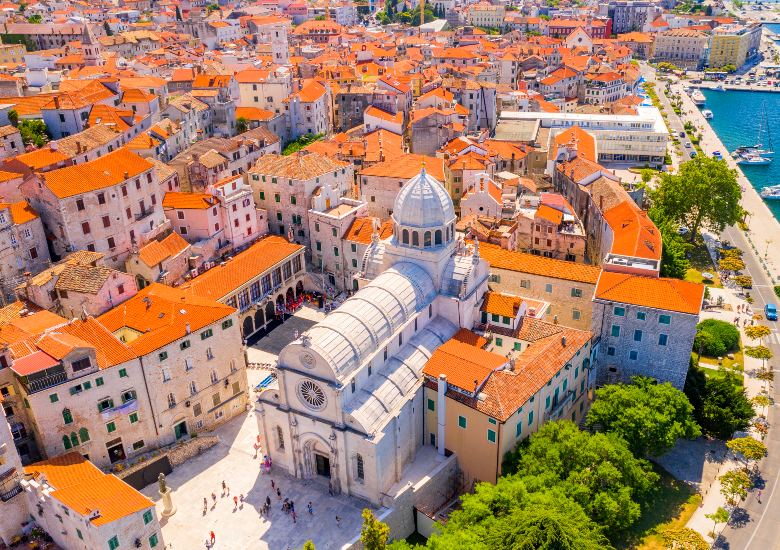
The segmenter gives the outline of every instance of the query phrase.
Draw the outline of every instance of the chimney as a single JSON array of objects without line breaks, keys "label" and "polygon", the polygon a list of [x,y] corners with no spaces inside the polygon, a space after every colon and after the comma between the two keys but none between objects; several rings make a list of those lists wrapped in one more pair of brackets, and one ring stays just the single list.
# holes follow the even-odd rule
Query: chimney
[{"label": "chimney", "polygon": [[438,438],[437,436],[438,453],[441,457],[445,455],[445,439],[446,417],[446,402],[447,378],[445,374],[440,374],[438,381],[438,405],[437,409],[438,425]]},{"label": "chimney", "polygon": [[561,343],[562,347],[566,347],[567,343],[566,338],[567,337],[563,336],[561,338]]},{"label": "chimney", "polygon": [[191,332],[191,327],[189,321],[185,326],[185,331],[188,336]]},{"label": "chimney", "polygon": [[54,104],[56,109],[59,109],[60,107],[59,98],[60,97],[56,96],[54,98]]}]

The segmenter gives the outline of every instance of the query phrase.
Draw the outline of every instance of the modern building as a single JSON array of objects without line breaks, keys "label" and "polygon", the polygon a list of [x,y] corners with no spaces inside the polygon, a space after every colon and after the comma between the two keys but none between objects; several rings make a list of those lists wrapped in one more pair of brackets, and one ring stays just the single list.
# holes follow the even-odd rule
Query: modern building
[{"label": "modern building", "polygon": [[748,59],[756,55],[759,49],[762,29],[760,24],[743,25],[739,24],[729,24],[716,27],[712,32],[710,39],[708,66],[712,68],[720,68],[730,65],[740,69]]}]

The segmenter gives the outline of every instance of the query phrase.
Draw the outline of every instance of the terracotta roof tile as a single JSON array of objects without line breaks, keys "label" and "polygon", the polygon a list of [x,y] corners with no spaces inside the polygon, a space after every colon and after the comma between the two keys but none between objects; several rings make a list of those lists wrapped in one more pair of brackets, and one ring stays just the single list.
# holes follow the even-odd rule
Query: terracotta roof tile
[{"label": "terracotta roof tile", "polygon": [[405,180],[410,179],[420,173],[423,163],[425,163],[426,172],[436,179],[441,182],[445,182],[444,165],[444,160],[439,158],[416,154],[408,153],[373,165],[360,171],[360,176],[375,176],[396,178]]},{"label": "terracotta roof tile", "polygon": [[343,169],[350,164],[312,151],[305,151],[299,151],[289,155],[267,154],[259,158],[254,166],[250,169],[250,173],[302,180],[310,180],[327,173]]},{"label": "terracotta roof tile", "polygon": [[154,267],[170,257],[175,256],[185,250],[190,245],[178,233],[173,232],[160,241],[154,240],[142,247],[139,251],[139,258],[149,267]]},{"label": "terracotta roof tile", "polygon": [[516,317],[519,309],[523,301],[522,297],[495,292],[486,292],[484,295],[481,310],[485,312],[511,318]]},{"label": "terracotta roof tile", "polygon": [[480,255],[489,262],[492,268],[504,269],[514,271],[591,284],[597,284],[600,268],[590,265],[559,260],[525,253],[506,250],[496,245],[480,242]]},{"label": "terracotta roof tile", "polygon": [[476,388],[483,385],[493,371],[508,363],[508,359],[504,356],[493,353],[455,339],[450,339],[434,351],[422,371],[426,375],[438,379],[440,374],[445,374],[449,384],[469,392],[474,392]]},{"label": "terracotta roof tile", "polygon": [[[363,217],[359,218],[355,218],[348,229],[344,237],[345,240],[362,244],[370,244],[374,226],[374,223],[379,223],[379,219],[372,217]],[[392,235],[393,231],[392,220],[388,220],[380,226],[378,231],[380,239],[384,239]]]},{"label": "terracotta roof tile", "polygon": [[603,271],[599,279],[595,294],[595,299],[629,304],[696,315],[700,312],[704,290],[704,285],[676,279],[650,277],[613,272]]},{"label": "terracotta roof tile", "polygon": [[613,240],[610,252],[614,254],[633,257],[660,260],[662,251],[662,244],[660,232],[646,214],[630,199],[604,212],[604,219],[613,230]]},{"label": "terracotta roof tile", "polygon": [[163,204],[163,208],[184,209],[199,209],[201,210],[210,208],[216,205],[218,201],[213,195],[206,193],[168,192],[164,195]]}]

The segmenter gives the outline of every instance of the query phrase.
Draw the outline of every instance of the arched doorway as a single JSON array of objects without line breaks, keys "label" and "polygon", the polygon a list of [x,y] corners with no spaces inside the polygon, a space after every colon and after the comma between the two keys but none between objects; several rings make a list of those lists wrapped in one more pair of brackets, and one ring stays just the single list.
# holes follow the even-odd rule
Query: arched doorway
[{"label": "arched doorway", "polygon": [[256,330],[260,330],[260,329],[264,328],[265,322],[265,317],[262,309],[258,308],[255,313],[254,318],[254,322]]},{"label": "arched doorway", "polygon": [[295,301],[295,294],[292,288],[293,287],[289,287],[286,292],[286,302],[289,306],[290,305]]},{"label": "arched doorway", "polygon": [[242,328],[242,336],[247,337],[254,332],[254,328],[252,316],[248,314],[248,316],[244,318]]},{"label": "arched doorway", "polygon": [[268,321],[269,322],[273,320],[275,312],[274,309],[274,302],[272,301],[268,301],[265,307],[265,316]]},{"label": "arched doorway", "polygon": [[304,289],[302,281],[299,281],[296,285],[295,298],[297,299],[301,297],[299,296],[303,293]]},{"label": "arched doorway", "polygon": [[[332,479],[336,470],[336,458],[332,448],[320,435],[310,433],[303,446],[302,478],[317,479],[323,481],[327,481]],[[303,440],[306,436],[301,437]]]}]

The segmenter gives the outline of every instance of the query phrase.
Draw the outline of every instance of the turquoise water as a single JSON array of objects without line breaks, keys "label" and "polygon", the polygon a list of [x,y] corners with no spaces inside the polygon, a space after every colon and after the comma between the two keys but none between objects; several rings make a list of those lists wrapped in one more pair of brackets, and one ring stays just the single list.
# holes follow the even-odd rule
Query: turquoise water
[{"label": "turquoise water", "polygon": [[[771,141],[772,149],[777,152],[772,164],[760,166],[739,166],[756,190],[772,185],[780,184],[780,93],[766,92],[726,91],[722,92],[707,90],[703,90],[706,100],[706,108],[711,110],[715,117],[708,121],[729,152],[742,145],[754,145],[760,138],[767,149]],[[780,221],[780,201],[767,201],[776,218]],[[768,122],[768,129],[762,128],[764,116]],[[761,128],[762,137],[757,137]]]}]

